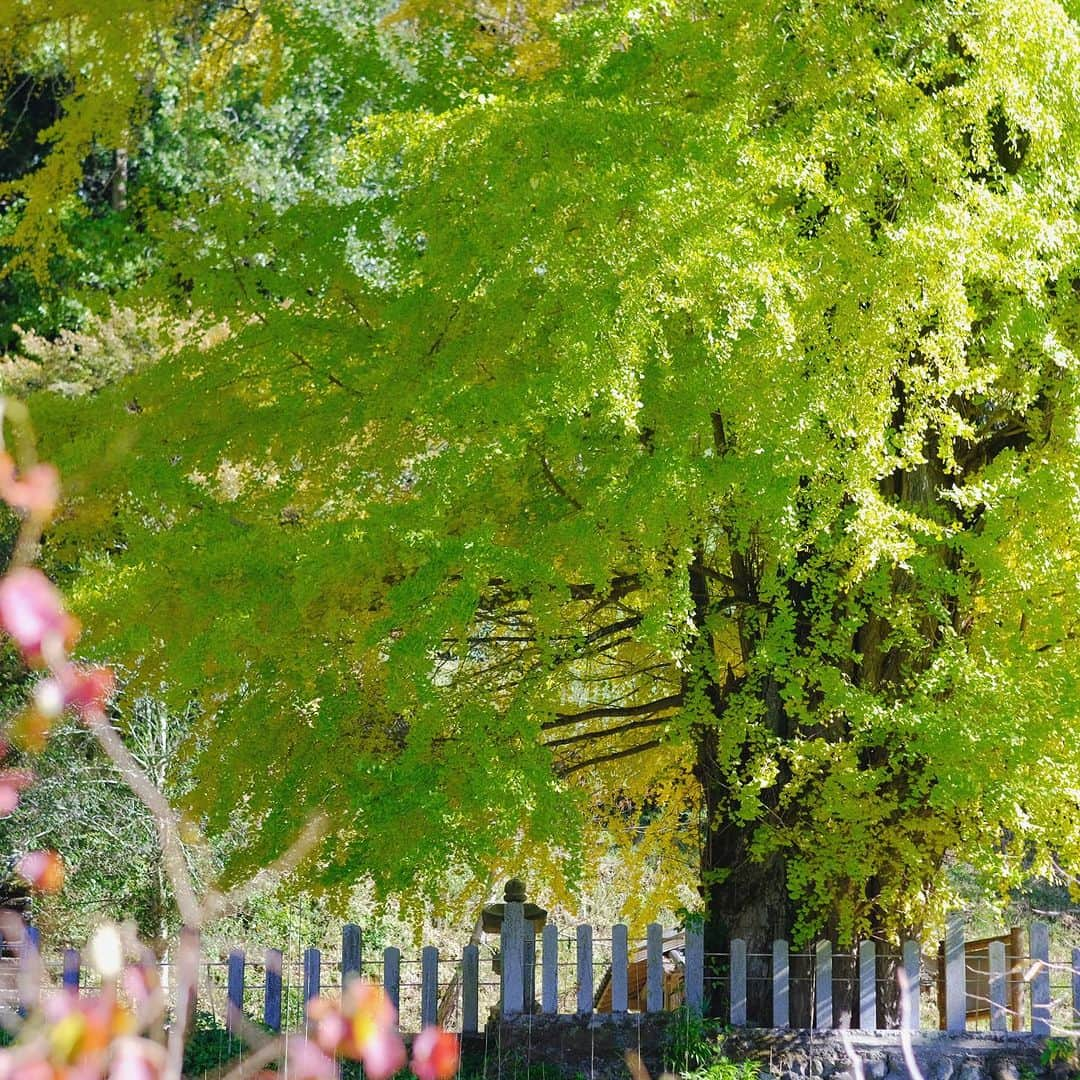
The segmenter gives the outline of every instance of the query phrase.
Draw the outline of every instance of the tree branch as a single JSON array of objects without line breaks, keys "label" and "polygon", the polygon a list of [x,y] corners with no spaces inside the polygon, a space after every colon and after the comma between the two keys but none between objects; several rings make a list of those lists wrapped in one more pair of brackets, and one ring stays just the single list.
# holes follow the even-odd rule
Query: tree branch
[{"label": "tree branch", "polygon": [[637,729],[660,725],[671,719],[671,714],[659,717],[654,717],[638,720],[611,728],[598,731],[590,731],[560,738],[541,744],[547,747],[557,747],[597,739],[606,738]]},{"label": "tree branch", "polygon": [[567,766],[557,771],[560,776],[567,776],[573,773],[596,765],[630,756],[656,748],[662,745],[663,739],[657,739],[646,743],[622,750],[616,751]]},{"label": "tree branch", "polygon": [[600,719],[608,717],[627,717],[651,714],[664,709],[675,708],[683,704],[683,696],[681,692],[667,697],[638,705],[620,706],[599,706],[572,714],[557,714],[556,719],[541,723],[541,730],[551,730],[594,719]]}]

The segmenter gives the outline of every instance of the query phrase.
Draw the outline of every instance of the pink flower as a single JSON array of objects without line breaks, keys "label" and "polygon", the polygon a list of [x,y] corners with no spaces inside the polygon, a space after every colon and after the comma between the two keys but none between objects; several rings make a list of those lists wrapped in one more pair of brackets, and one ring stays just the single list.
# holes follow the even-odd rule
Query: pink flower
[{"label": "pink flower", "polygon": [[17,476],[15,463],[9,454],[0,452],[0,497],[15,509],[23,511],[35,517],[48,518],[54,510],[59,499],[60,489],[59,473],[52,464],[36,464],[27,469],[21,478]]},{"label": "pink flower", "polygon": [[115,1042],[112,1062],[108,1074],[109,1080],[159,1080],[163,1073],[165,1064],[164,1048],[150,1039],[131,1037],[124,1037]]},{"label": "pink flower", "polygon": [[334,1061],[313,1043],[303,1037],[288,1039],[286,1045],[287,1074],[295,1080],[334,1080],[338,1074]]},{"label": "pink flower", "polygon": [[84,715],[90,711],[102,711],[114,688],[115,680],[111,670],[104,668],[93,668],[85,671],[68,664],[57,674],[41,680],[35,688],[33,697],[35,710],[44,718],[50,721],[57,718],[66,708],[72,707]]},{"label": "pink flower", "polygon": [[355,980],[347,987],[343,1001],[343,1011],[351,1026],[350,1037],[341,1049],[345,1055],[363,1060],[366,1074],[373,1080],[385,1080],[404,1066],[407,1059],[405,1047],[397,1028],[397,1012],[382,988],[362,980]]},{"label": "pink flower", "polygon": [[45,650],[61,653],[77,634],[78,624],[64,609],[60,593],[38,569],[21,567],[12,571],[0,581],[0,626],[10,634],[29,661],[40,661]]},{"label": "pink flower", "polygon": [[13,812],[18,804],[20,792],[31,784],[34,774],[27,770],[9,769],[0,772],[0,817],[6,816]]},{"label": "pink flower", "polygon": [[34,888],[42,892],[57,892],[62,888],[65,874],[64,865],[59,855],[54,851],[43,850],[30,852],[22,857],[16,865],[16,872]]},{"label": "pink flower", "polygon": [[413,1041],[411,1068],[419,1080],[450,1080],[456,1073],[459,1061],[459,1049],[457,1037],[450,1033],[443,1031],[440,1027],[432,1025],[425,1028]]},{"label": "pink flower", "polygon": [[406,1064],[407,1054],[403,1041],[396,1030],[381,1029],[370,1037],[361,1051],[365,1074],[373,1080],[384,1080],[398,1072]]}]

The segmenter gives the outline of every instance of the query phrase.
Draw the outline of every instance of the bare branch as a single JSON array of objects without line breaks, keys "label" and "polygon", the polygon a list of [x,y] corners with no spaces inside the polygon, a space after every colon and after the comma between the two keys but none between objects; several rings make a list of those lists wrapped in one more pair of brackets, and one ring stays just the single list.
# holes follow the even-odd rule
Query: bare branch
[{"label": "bare branch", "polygon": [[180,840],[179,822],[174,810],[166,798],[135,760],[103,712],[95,709],[86,711],[85,721],[105,752],[137,796],[152,814],[167,871],[182,919],[190,925],[199,925],[200,908]]},{"label": "bare branch", "polygon": [[628,717],[646,715],[660,711],[680,707],[683,703],[683,695],[681,692],[667,697],[636,705],[620,705],[599,706],[571,714],[558,714],[555,719],[541,723],[541,730],[553,730],[589,720],[611,717]]},{"label": "bare branch", "polygon": [[558,770],[559,776],[567,776],[575,772],[600,764],[638,754],[658,747],[663,744],[663,739],[657,739],[646,743],[593,758],[564,767]]},{"label": "bare branch", "polygon": [[564,737],[541,744],[551,748],[611,737],[633,730],[661,725],[672,719],[671,714],[639,720],[607,729],[586,732]]}]

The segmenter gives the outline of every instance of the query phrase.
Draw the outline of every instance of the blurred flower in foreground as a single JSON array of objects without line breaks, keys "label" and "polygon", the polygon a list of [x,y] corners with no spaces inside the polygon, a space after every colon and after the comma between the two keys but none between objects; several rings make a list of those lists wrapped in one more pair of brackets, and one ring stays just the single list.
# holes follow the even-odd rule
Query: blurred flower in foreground
[{"label": "blurred flower in foreground", "polygon": [[63,861],[55,851],[43,850],[30,852],[22,857],[16,865],[16,872],[34,888],[42,892],[58,892],[63,885],[65,873]]},{"label": "blurred flower in foreground", "polygon": [[40,663],[47,653],[50,663],[62,658],[64,649],[72,644],[78,633],[78,624],[64,609],[62,596],[41,571],[28,567],[20,567],[13,570],[0,581],[0,624],[16,642],[29,662]]},{"label": "blurred flower in foreground", "polygon": [[17,769],[0,770],[0,817],[6,816],[13,812],[18,804],[20,792],[30,785],[33,779],[33,773],[27,770]]},{"label": "blurred flower in foreground", "polygon": [[35,464],[18,477],[14,459],[5,452],[0,452],[0,498],[12,507],[42,519],[47,519],[53,512],[59,499],[60,489],[59,473],[52,464]]},{"label": "blurred flower in foreground", "polygon": [[303,1037],[295,1037],[287,1040],[285,1060],[288,1076],[294,1080],[333,1080],[337,1075],[336,1063],[314,1043]]},{"label": "blurred flower in foreground", "polygon": [[315,1027],[314,1041],[328,1054],[338,1054],[363,1062],[366,1075],[373,1080],[385,1080],[406,1065],[407,1055],[403,1040],[398,1032],[396,1011],[382,988],[361,980],[354,980],[347,988],[341,1005],[324,998],[316,998],[308,1004],[308,1014]]},{"label": "blurred flower in foreground", "polygon": [[90,710],[101,710],[114,689],[115,680],[111,670],[104,668],[95,668],[84,670],[69,665],[58,674],[41,680],[35,688],[33,698],[34,706],[41,716],[49,720],[55,719],[66,709],[70,707],[84,713]]},{"label": "blurred flower in foreground", "polygon": [[454,1034],[444,1031],[437,1026],[428,1026],[413,1040],[411,1068],[419,1080],[448,1080],[456,1074],[459,1061],[459,1050],[458,1039]]}]

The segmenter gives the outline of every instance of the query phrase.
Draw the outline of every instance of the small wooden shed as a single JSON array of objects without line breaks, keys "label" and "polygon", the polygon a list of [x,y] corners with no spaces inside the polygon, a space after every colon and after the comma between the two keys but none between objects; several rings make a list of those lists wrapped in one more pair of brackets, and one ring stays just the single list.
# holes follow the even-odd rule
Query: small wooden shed
[{"label": "small wooden shed", "polygon": [[[663,938],[662,951],[664,1010],[670,1011],[678,1008],[684,1000],[685,940],[684,933],[676,933]],[[643,946],[628,955],[628,975],[627,990],[628,1010],[632,1012],[646,1012],[647,948]],[[611,968],[609,967],[602,977],[594,997],[594,1008],[597,1013],[608,1013],[612,1011],[612,997]]]},{"label": "small wooden shed", "polygon": [[[966,1016],[968,1024],[976,1024],[980,1021],[990,1022],[990,977],[989,946],[995,942],[1002,942],[1005,947],[1006,992],[1005,997],[1009,1020],[1009,1029],[1020,1032],[1023,1028],[1021,995],[1024,982],[1024,959],[1027,954],[1023,941],[1023,933],[1020,927],[1013,927],[1006,934],[980,939],[970,940],[965,943],[966,993]],[[938,951],[938,988],[945,986],[945,955],[943,942]],[[938,991],[939,1026],[943,1031],[947,1028],[945,995]]]}]

